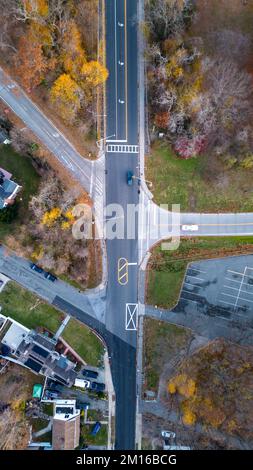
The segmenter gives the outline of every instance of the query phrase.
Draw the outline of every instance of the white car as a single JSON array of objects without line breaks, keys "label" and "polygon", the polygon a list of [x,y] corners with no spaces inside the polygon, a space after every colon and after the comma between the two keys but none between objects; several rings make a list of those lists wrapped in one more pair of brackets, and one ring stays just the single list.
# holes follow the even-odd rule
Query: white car
[{"label": "white car", "polygon": [[75,379],[75,381],[74,386],[77,387],[84,389],[86,389],[90,388],[91,383],[90,381],[85,379],[80,379],[79,378]]},{"label": "white car", "polygon": [[197,231],[199,230],[199,226],[197,225],[191,224],[193,225],[182,225],[181,229],[183,230],[181,231]]},{"label": "white car", "polygon": [[163,430],[162,432],[161,430],[161,433],[162,437],[167,439],[170,438],[175,439],[176,435],[174,432],[168,431]]}]

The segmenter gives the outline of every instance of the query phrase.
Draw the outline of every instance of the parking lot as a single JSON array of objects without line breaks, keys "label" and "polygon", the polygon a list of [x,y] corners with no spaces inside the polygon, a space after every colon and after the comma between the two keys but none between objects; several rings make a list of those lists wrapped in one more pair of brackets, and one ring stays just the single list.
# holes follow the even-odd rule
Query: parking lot
[{"label": "parking lot", "polygon": [[214,317],[220,317],[229,322],[230,321],[247,324],[248,326],[253,327],[253,255],[247,256],[240,256],[196,262],[191,263],[187,270],[182,288],[179,302],[174,311],[193,314],[194,312]]}]

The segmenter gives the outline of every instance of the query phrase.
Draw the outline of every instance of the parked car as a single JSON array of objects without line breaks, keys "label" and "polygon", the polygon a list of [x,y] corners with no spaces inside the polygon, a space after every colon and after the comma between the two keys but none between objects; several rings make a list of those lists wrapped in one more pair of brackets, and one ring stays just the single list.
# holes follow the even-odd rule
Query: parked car
[{"label": "parked car", "polygon": [[91,385],[91,390],[95,391],[102,392],[105,390],[105,385],[104,383],[92,382]]},{"label": "parked car", "polygon": [[47,390],[45,392],[45,396],[46,398],[55,399],[59,397],[59,393],[55,391],[51,391]]},{"label": "parked car", "polygon": [[79,378],[75,379],[74,387],[75,386],[83,389],[87,389],[90,388],[91,384],[92,383],[88,380],[82,379],[77,379]]},{"label": "parked car", "polygon": [[175,439],[176,435],[174,432],[168,431],[163,430],[162,432],[161,430],[161,434],[164,439],[168,439],[170,438]]},{"label": "parked car", "polygon": [[133,175],[132,171],[128,171],[127,174],[127,183],[130,187],[133,183]]},{"label": "parked car", "polygon": [[43,273],[43,269],[34,263],[33,262],[30,266],[31,269],[39,273]]},{"label": "parked car", "polygon": [[52,282],[55,282],[57,279],[57,277],[48,272],[45,272],[44,275],[44,277]]},{"label": "parked car", "polygon": [[102,426],[100,422],[96,422],[92,429],[91,433],[89,433],[93,436],[94,436],[100,431],[101,427]]},{"label": "parked car", "polygon": [[194,224],[190,225],[182,225],[182,231],[197,231],[199,230],[199,226]]},{"label": "parked car", "polygon": [[86,369],[82,370],[82,374],[84,377],[91,378],[95,378],[95,380],[98,376],[98,372]]}]

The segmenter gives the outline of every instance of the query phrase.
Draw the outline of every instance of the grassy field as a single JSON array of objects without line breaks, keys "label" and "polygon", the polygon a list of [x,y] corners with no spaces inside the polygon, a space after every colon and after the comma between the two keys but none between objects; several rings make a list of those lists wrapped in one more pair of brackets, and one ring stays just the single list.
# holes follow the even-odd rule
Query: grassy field
[{"label": "grassy field", "polygon": [[101,358],[104,352],[104,348],[98,337],[82,324],[76,320],[71,319],[68,324],[63,333],[63,337],[88,364],[94,366],[98,366],[101,362]]},{"label": "grassy field", "polygon": [[144,322],[144,354],[145,382],[145,389],[156,391],[158,390],[159,378],[166,363],[168,363],[174,355],[187,345],[191,337],[191,332],[187,329],[152,319],[147,318]]},{"label": "grassy field", "polygon": [[31,329],[38,327],[46,328],[53,333],[55,333],[60,325],[64,315],[48,304],[39,299],[33,294],[17,285],[15,282],[9,282],[0,294],[0,304],[2,307],[2,312],[3,314],[12,318]]},{"label": "grassy field", "polygon": [[162,144],[156,144],[152,150],[151,156],[146,158],[146,178],[153,182],[152,191],[154,195],[154,200],[159,204],[169,204],[169,208],[173,204],[180,204],[181,211],[200,212],[227,212],[231,211],[240,212],[249,212],[253,211],[253,188],[252,184],[253,176],[253,170],[244,170],[239,168],[225,171],[222,167],[217,169],[217,174],[213,175],[211,170],[209,171],[207,159],[202,157],[185,160],[176,157],[168,145]]},{"label": "grassy field", "polygon": [[[19,286],[13,282],[9,282],[0,294],[0,304],[2,307],[2,313],[7,316],[11,317],[25,326],[31,329],[39,327],[44,328],[55,334],[65,315],[50,305],[46,303],[33,294]],[[63,337],[76,352],[90,365],[97,366],[101,363],[101,357],[104,351],[103,345],[93,332],[75,319],[71,319],[63,333]]]},{"label": "grassy field", "polygon": [[100,430],[96,436],[91,436],[91,432],[93,428],[94,424],[89,425],[85,424],[85,425],[81,426],[81,441],[84,441],[85,446],[86,445],[94,445],[103,446],[107,445],[107,435],[108,437],[107,430],[107,425],[102,425]]},{"label": "grassy field", "polygon": [[148,275],[146,297],[146,302],[151,305],[155,305],[165,308],[172,308],[177,303],[187,264],[192,261],[197,260],[253,253],[253,237],[199,237],[201,238],[182,239],[178,250],[174,251],[162,251],[160,246],[154,248],[148,267]]},{"label": "grassy field", "polygon": [[39,186],[40,178],[34,168],[30,159],[16,153],[10,145],[0,145],[0,167],[12,173],[12,179],[22,187],[22,191],[19,196],[23,199],[19,202],[18,217],[12,224],[5,224],[1,223],[0,228],[0,240],[3,241],[4,237],[9,234],[14,232],[16,228],[24,218],[26,216],[29,200],[31,195],[35,194]]}]

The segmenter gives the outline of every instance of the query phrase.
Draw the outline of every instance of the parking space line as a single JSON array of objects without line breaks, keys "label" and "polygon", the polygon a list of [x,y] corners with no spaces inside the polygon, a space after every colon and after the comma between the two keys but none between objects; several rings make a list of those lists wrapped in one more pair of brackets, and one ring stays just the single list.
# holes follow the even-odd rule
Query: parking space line
[{"label": "parking space line", "polygon": [[222,291],[220,295],[223,295],[237,299],[236,298],[238,297],[236,295],[228,294],[223,292]]},{"label": "parking space line", "polygon": [[197,276],[192,276],[188,274],[186,274],[186,278],[187,276],[201,281],[206,281],[204,279],[196,277]]},{"label": "parking space line", "polygon": [[245,298],[239,297],[238,302],[241,301],[248,302],[249,303],[253,303],[253,300],[243,299]]},{"label": "parking space line", "polygon": [[231,279],[226,277],[225,279],[230,281],[231,282],[235,282],[240,284],[241,282],[242,281]]},{"label": "parking space line", "polygon": [[234,304],[231,303],[227,301],[224,301],[220,299],[219,302],[223,303],[227,305],[233,306],[234,308]]},{"label": "parking space line", "polygon": [[253,280],[253,277],[246,274],[246,270],[249,269],[253,269],[253,268],[249,268],[247,267],[246,266],[245,271],[244,273],[240,273],[235,271],[229,270],[226,272],[230,272],[230,273],[242,276],[243,278],[248,277]]},{"label": "parking space line", "polygon": [[197,268],[195,268],[191,266],[190,268],[189,266],[189,271],[191,269],[197,271],[201,273],[206,274],[206,272],[201,270]]},{"label": "parking space line", "polygon": [[238,291],[238,288],[233,287],[225,285],[222,287],[226,288]]},{"label": "parking space line", "polygon": [[188,302],[189,301],[190,302],[199,304],[200,302],[195,300],[187,299],[183,297],[181,297],[180,300],[184,300]]},{"label": "parking space line", "polygon": [[182,292],[186,292],[186,293],[200,297],[204,298],[202,297],[204,296],[196,293],[194,293],[193,292],[183,289],[182,289]]},{"label": "parking space line", "polygon": [[184,284],[192,286],[202,288],[200,287],[204,287],[202,286],[197,284],[193,284],[185,281]]}]

